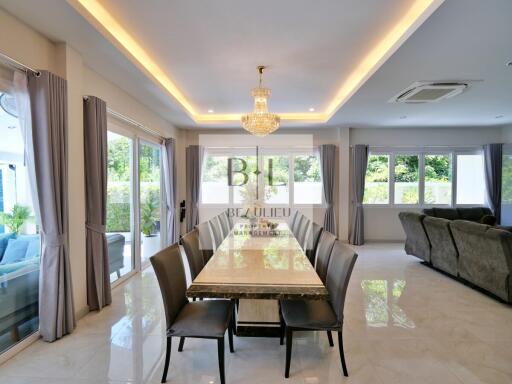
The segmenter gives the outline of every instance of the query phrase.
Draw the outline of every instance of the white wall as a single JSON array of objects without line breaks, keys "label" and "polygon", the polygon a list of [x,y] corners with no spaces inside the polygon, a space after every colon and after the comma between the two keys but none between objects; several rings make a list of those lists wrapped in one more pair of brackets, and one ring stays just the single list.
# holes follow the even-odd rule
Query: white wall
[{"label": "white wall", "polygon": [[[0,52],[34,68],[51,71],[67,79],[68,89],[68,119],[69,131],[68,135],[69,171],[68,189],[69,203],[69,241],[71,269],[76,313],[79,317],[87,312],[85,241],[85,203],[82,99],[83,95],[93,95],[105,100],[110,108],[135,120],[166,137],[176,137],[178,151],[177,158],[180,164],[184,164],[184,147],[182,143],[181,131],[113,84],[83,64],[81,55],[71,47],[63,43],[55,44],[6,12],[0,9],[0,43]],[[184,167],[178,167],[178,199],[184,199]]]}]

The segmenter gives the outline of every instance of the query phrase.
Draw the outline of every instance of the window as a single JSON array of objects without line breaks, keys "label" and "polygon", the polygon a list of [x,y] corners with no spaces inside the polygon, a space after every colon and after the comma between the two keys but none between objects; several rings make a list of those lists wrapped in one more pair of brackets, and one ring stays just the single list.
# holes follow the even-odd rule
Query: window
[{"label": "window", "polygon": [[424,175],[425,179],[424,202],[426,204],[441,204],[450,205],[452,200],[452,169],[451,154],[438,154],[436,155],[425,155],[424,160]]},{"label": "window", "polygon": [[457,196],[456,203],[459,204],[484,205],[485,201],[485,179],[483,157],[481,154],[457,154]]},{"label": "window", "polygon": [[107,149],[108,153],[107,168],[107,205],[106,209],[107,219],[106,225],[110,279],[112,282],[132,271],[134,267],[133,262],[133,227],[132,229],[133,217],[132,177],[133,171],[132,164],[133,140],[125,136],[109,131],[107,133]]},{"label": "window", "polygon": [[0,354],[39,329],[38,306],[40,252],[40,238],[31,196],[31,186],[24,160],[24,142],[19,124],[15,97],[9,92],[10,86],[10,80],[0,78],[0,142],[0,308]]},{"label": "window", "polygon": [[395,158],[394,167],[394,178],[395,204],[418,204],[419,200],[419,155],[396,154]]},{"label": "window", "polygon": [[508,226],[512,225],[512,145],[503,145],[502,182],[502,191],[501,214],[501,224]]},{"label": "window", "polygon": [[[201,191],[201,201],[205,204],[225,204],[229,203],[229,190],[227,174],[228,160],[228,156],[224,155],[207,154],[204,165],[203,164]],[[234,163],[232,167],[236,167]]]},{"label": "window", "polygon": [[298,155],[294,157],[294,204],[322,204],[323,196],[323,187],[320,172],[320,166],[318,157],[314,155]]},{"label": "window", "polygon": [[389,204],[389,155],[370,155],[368,159],[367,172],[366,171],[364,198],[363,202],[366,204]]},{"label": "window", "polygon": [[161,229],[161,208],[160,203],[162,199],[161,192],[161,151],[159,146],[148,142],[140,142],[139,149],[139,164],[140,218],[141,246],[141,259],[142,263],[148,261],[150,256],[158,252],[161,248],[160,227]]},{"label": "window", "polygon": [[370,153],[365,178],[364,205],[405,205],[418,206],[441,205],[485,205],[485,177],[482,151],[478,149],[470,150],[466,149],[460,150],[456,149],[439,151],[435,149],[431,150],[425,148],[420,151],[386,151]]},{"label": "window", "polygon": [[[213,148],[207,152],[203,166],[201,190],[201,204],[224,205],[231,204],[245,206],[263,205],[286,206],[290,204],[323,204],[323,188],[318,157],[310,152],[287,150],[279,151],[275,149],[259,147],[259,156],[255,156],[255,148],[225,149]],[[232,186],[229,186],[228,177],[228,170],[230,158],[232,170]]]}]

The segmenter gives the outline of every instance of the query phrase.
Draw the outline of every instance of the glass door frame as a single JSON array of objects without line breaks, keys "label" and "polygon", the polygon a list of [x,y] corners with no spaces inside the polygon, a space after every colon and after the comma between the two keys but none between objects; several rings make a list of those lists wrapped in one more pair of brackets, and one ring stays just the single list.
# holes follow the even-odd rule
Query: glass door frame
[{"label": "glass door frame", "polygon": [[135,217],[138,231],[137,233],[138,255],[136,260],[138,263],[138,270],[142,270],[149,266],[150,264],[149,258],[142,263],[142,241],[140,227],[140,168],[139,170],[140,162],[140,145],[143,144],[157,148],[160,152],[160,202],[159,206],[160,210],[160,249],[163,249],[164,245],[167,244],[167,235],[165,229],[167,227],[165,207],[166,206],[165,197],[163,170],[163,161],[162,144],[159,140],[148,135],[140,135],[136,134],[137,140],[137,160],[136,169],[137,177],[135,180],[135,187],[137,190],[137,204],[135,207],[137,211],[137,217]]},{"label": "glass door frame", "polygon": [[[108,114],[107,123],[107,130],[126,137],[132,140],[131,178],[131,199],[132,205],[131,212],[133,220],[131,223],[132,239],[132,261],[133,269],[113,282],[110,286],[113,288],[123,283],[132,276],[141,271],[150,265],[149,259],[142,264],[142,259],[140,223],[140,171],[139,167],[140,163],[139,159],[140,147],[141,142],[153,146],[158,147],[160,151],[160,206],[161,228],[166,228],[166,219],[164,199],[165,199],[163,168],[162,143],[159,138],[154,137]],[[163,248],[167,241],[166,232],[161,230],[160,237],[160,248]]]}]

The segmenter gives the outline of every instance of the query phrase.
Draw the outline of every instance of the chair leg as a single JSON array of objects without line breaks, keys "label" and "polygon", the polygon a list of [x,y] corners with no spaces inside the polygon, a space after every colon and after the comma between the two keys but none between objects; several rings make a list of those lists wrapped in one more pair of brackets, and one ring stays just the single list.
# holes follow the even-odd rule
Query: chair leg
[{"label": "chair leg", "polygon": [[221,384],[225,384],[225,380],[224,361],[224,337],[218,339],[218,358],[219,364],[220,378],[220,382]]},{"label": "chair leg", "polygon": [[286,327],[284,319],[281,312],[279,313],[280,319],[280,345],[282,345],[284,344],[285,328]]},{"label": "chair leg", "polygon": [[167,341],[166,352],[164,368],[163,374],[162,378],[161,383],[165,383],[167,378],[168,369],[170,360],[171,350],[172,341],[171,337],[167,337]]},{"label": "chair leg", "polygon": [[330,347],[334,347],[333,339],[332,337],[332,333],[331,331],[327,331],[327,334]]},{"label": "chair leg", "polygon": [[233,338],[233,331],[232,327],[228,327],[228,339],[229,343],[230,353],[234,353]]},{"label": "chair leg", "polygon": [[293,331],[290,327],[286,327],[286,359],[285,374],[285,378],[289,377],[290,366],[292,349],[292,343]]},{"label": "chair leg", "polygon": [[340,357],[343,371],[345,377],[348,377],[348,373],[345,359],[344,352],[343,344],[342,331],[338,331],[338,340]]},{"label": "chair leg", "polygon": [[184,341],[185,343],[185,337],[180,337],[180,339],[178,351],[181,352],[183,351]]}]

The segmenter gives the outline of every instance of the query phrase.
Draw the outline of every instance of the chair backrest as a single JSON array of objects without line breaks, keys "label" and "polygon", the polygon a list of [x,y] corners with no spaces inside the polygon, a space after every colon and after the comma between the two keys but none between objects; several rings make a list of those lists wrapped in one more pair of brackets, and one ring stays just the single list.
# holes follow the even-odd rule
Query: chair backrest
[{"label": "chair backrest", "polygon": [[192,280],[194,280],[204,267],[204,260],[199,241],[199,231],[195,229],[185,234],[181,239],[189,265]]},{"label": "chair backrest", "polygon": [[228,219],[229,227],[231,231],[234,227],[234,216],[229,214],[230,213],[226,210],[225,212]]},{"label": "chair backrest", "polygon": [[294,214],[290,219],[288,223],[290,230],[293,232],[296,221],[299,216],[299,212],[297,209]]},{"label": "chair backrest", "polygon": [[227,237],[230,231],[230,229],[228,217],[225,211],[220,214],[217,217],[219,221],[221,229],[222,229],[223,238]]},{"label": "chair backrest", "polygon": [[335,241],[332,251],[327,272],[326,287],[329,293],[330,301],[331,305],[337,316],[338,322],[343,323],[343,313],[346,294],[350,278],[358,255],[349,247],[337,241]]},{"label": "chair backrest", "polygon": [[201,251],[202,251],[205,266],[213,254],[214,246],[209,224],[208,222],[204,222],[197,225],[196,228],[199,234],[199,242]]},{"label": "chair backrest", "polygon": [[209,221],[210,226],[212,231],[215,244],[215,249],[219,247],[223,240],[222,232],[219,221],[217,217],[215,217]]},{"label": "chair backrest", "polygon": [[310,228],[311,221],[307,218],[305,216],[303,220],[302,220],[298,229],[297,238],[297,240],[302,248],[305,249],[306,235],[307,237],[309,226]]},{"label": "chair backrest", "polygon": [[186,297],[186,282],[185,273],[181,256],[179,245],[176,243],[162,250],[149,259],[154,269],[160,288],[163,300],[166,318],[167,328],[171,327],[176,317],[181,309],[188,301]]},{"label": "chair backrest", "polygon": [[297,238],[299,233],[299,229],[301,228],[302,221],[307,219],[303,214],[299,214],[299,215],[295,221],[294,226],[292,229],[292,231],[295,237]]},{"label": "chair backrest", "polygon": [[315,270],[324,284],[326,280],[326,277],[329,261],[334,244],[336,240],[336,236],[328,231],[324,230],[321,235],[319,242],[317,255],[316,259]]},{"label": "chair backrest", "polygon": [[305,248],[306,250],[306,254],[312,265],[315,265],[316,255],[321,235],[323,231],[323,227],[318,224],[313,222],[311,226],[311,229],[308,236],[307,236]]}]

